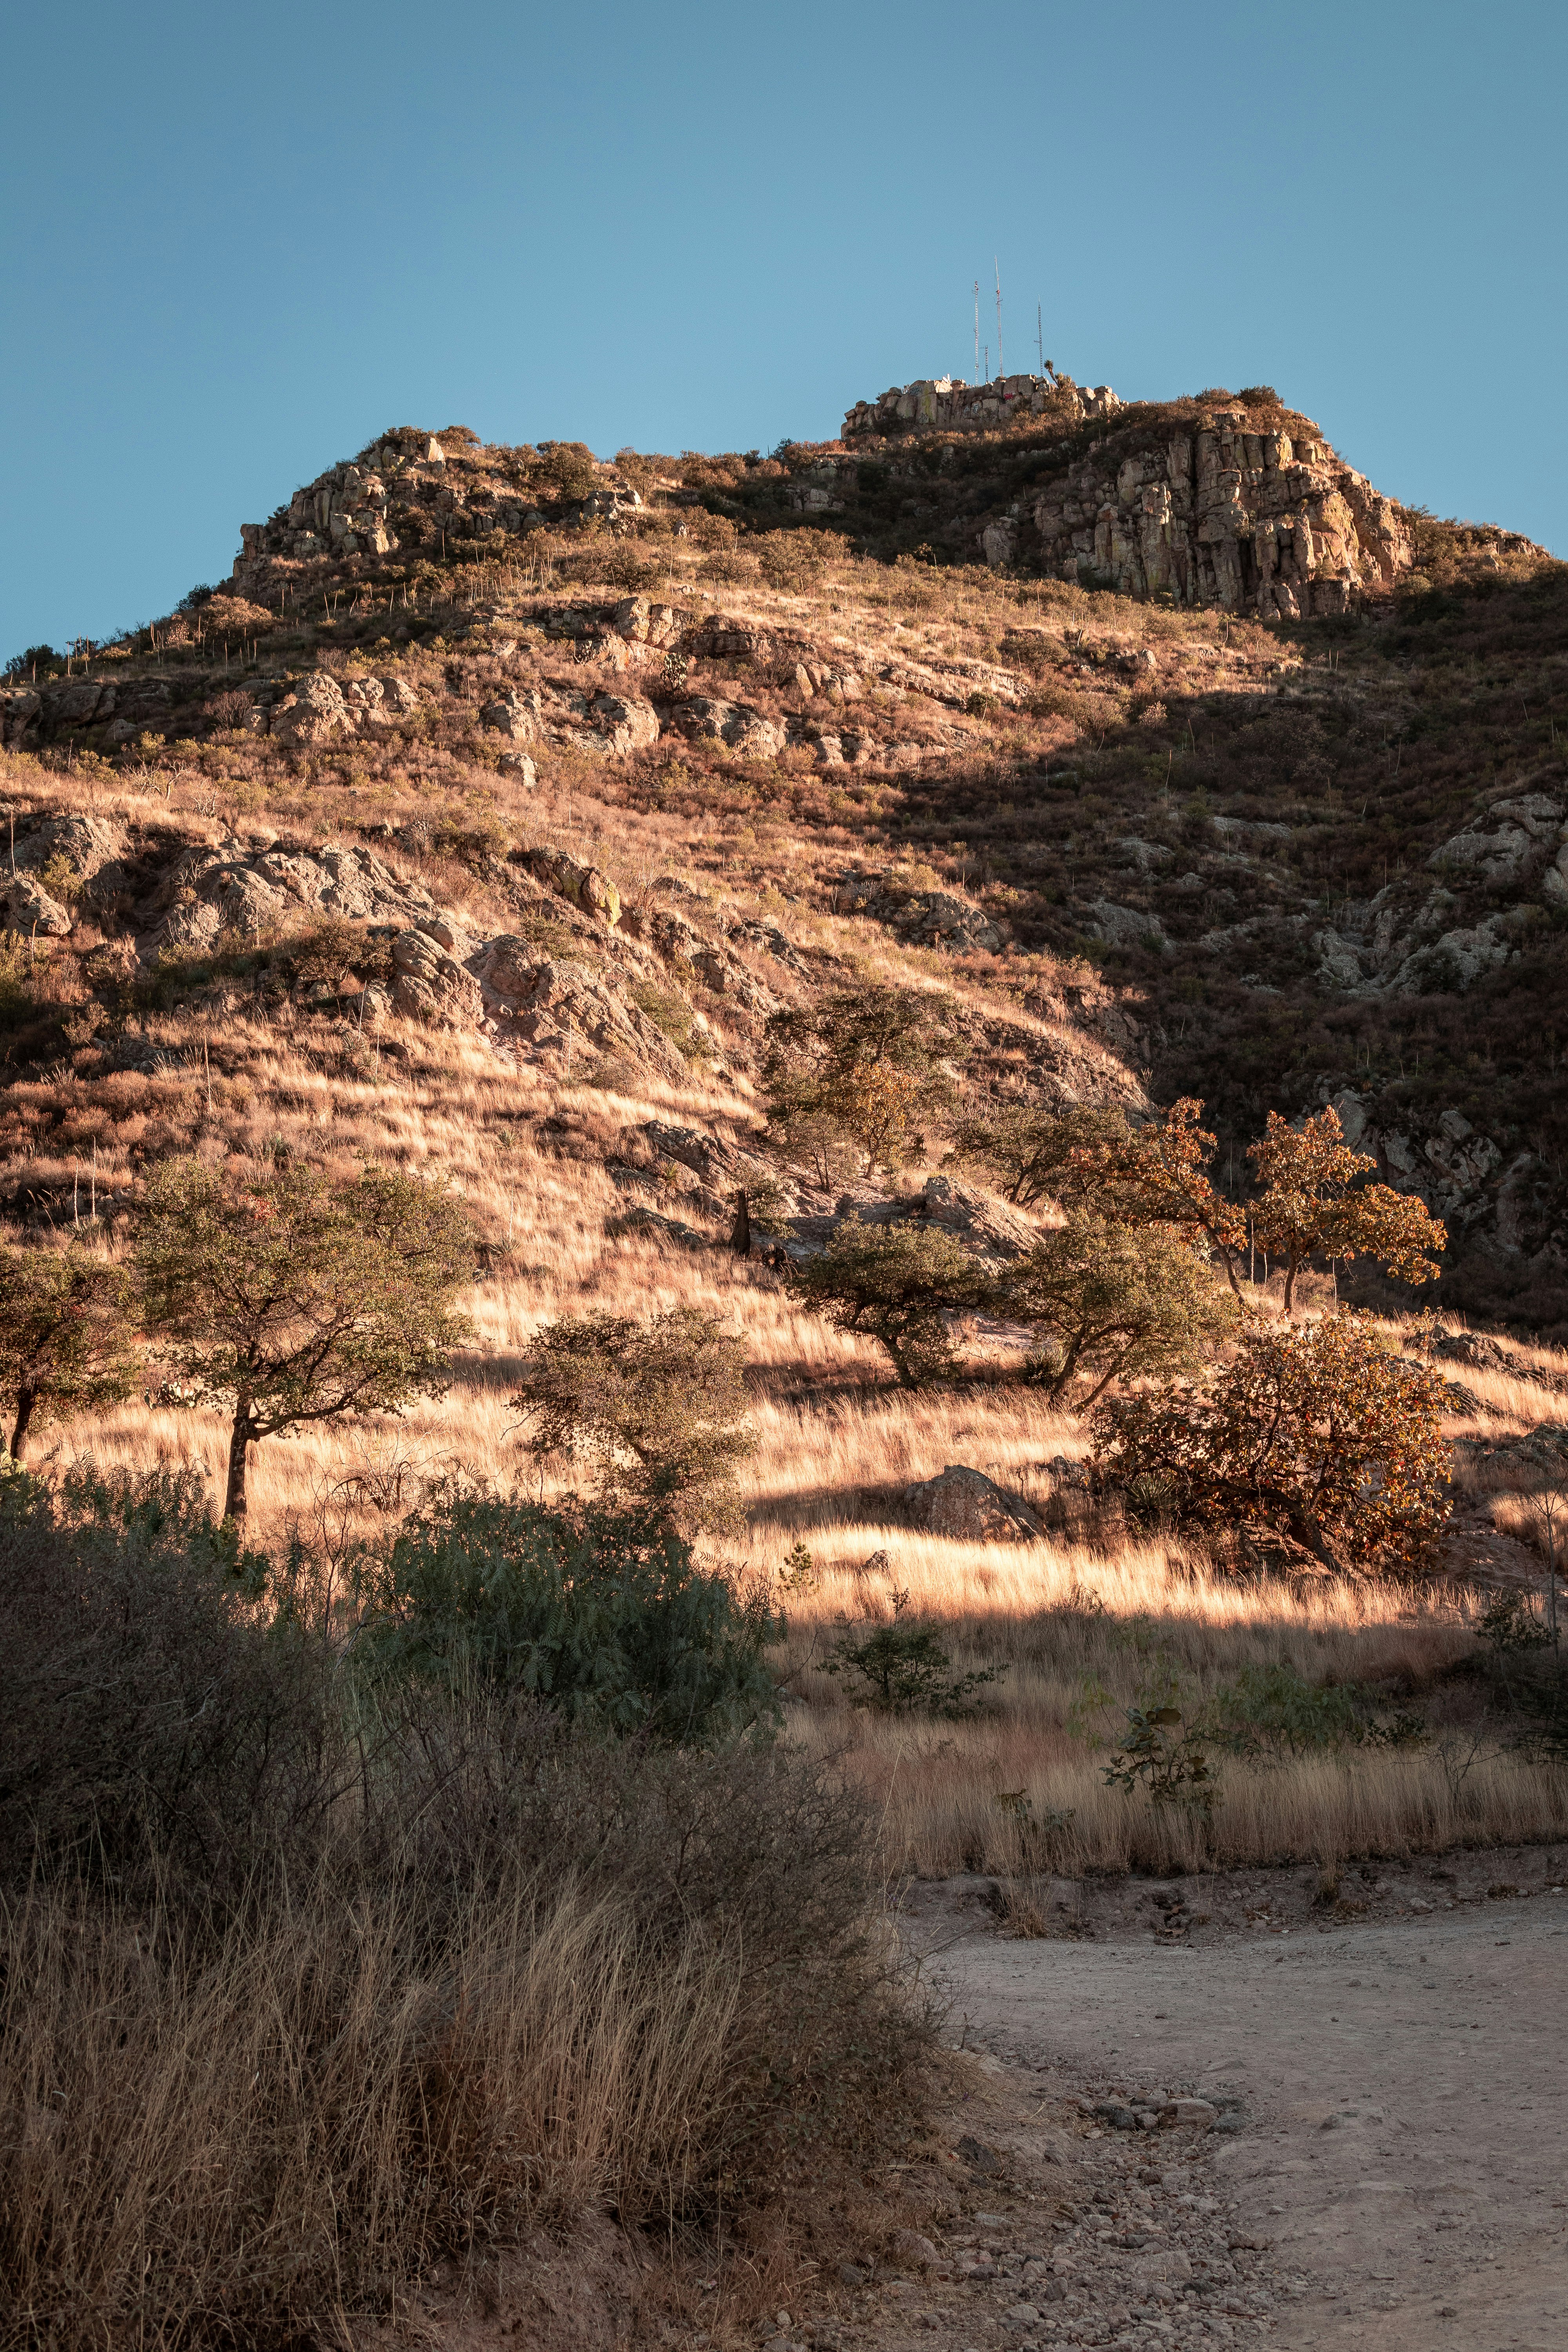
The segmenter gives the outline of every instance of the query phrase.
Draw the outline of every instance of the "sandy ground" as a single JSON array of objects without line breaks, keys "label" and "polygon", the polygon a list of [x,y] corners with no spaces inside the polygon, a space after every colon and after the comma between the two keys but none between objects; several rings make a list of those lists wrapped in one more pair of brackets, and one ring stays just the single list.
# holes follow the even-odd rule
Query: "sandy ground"
[{"label": "sandy ground", "polygon": [[[1082,2116],[1072,2153],[1127,2184],[1150,2176],[1158,2212],[1168,2157],[1183,2152],[1183,2188],[1205,2191],[1219,2242],[1258,2248],[1257,2308],[1224,2318],[1225,2304],[1184,2291],[1162,2307],[1130,2294],[1127,2315],[1076,2317],[1039,2297],[1037,2324],[942,2316],[930,2352],[994,2342],[1224,2343],[1404,2352],[1437,2344],[1462,2352],[1561,2352],[1568,2344],[1568,2068],[1563,2041],[1568,1979],[1568,1895],[1540,1889],[1378,1917],[1310,1915],[1304,1888],[1258,1921],[1256,1902],[1217,1906],[1243,1922],[1182,1943],[1137,1900],[1106,1903],[1104,1922],[1086,1934],[1025,1939],[1000,1933],[969,1883],[917,1889],[908,1927],[951,1998],[953,2037],[1003,2062],[1014,2084],[1147,2109],[1156,2093],[1236,2101],[1225,2133],[1106,2131],[1096,2145],[1092,2113]],[[1480,1877],[1499,1869],[1496,1857],[1476,1860]]]}]

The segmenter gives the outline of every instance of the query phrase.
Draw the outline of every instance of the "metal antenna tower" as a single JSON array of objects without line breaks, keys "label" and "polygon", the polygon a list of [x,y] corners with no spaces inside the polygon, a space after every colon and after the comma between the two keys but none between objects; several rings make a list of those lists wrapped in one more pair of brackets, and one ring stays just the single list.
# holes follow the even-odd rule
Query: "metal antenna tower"
[{"label": "metal antenna tower", "polygon": [[999,273],[999,264],[994,256],[994,267],[995,273],[995,294],[998,336],[998,379],[1005,377],[1005,363],[1003,352],[1002,317],[1002,299]]},{"label": "metal antenna tower", "polygon": [[974,346],[973,380],[977,387],[980,381],[980,342],[978,320],[979,315],[979,283],[977,279],[973,283],[974,312]]}]

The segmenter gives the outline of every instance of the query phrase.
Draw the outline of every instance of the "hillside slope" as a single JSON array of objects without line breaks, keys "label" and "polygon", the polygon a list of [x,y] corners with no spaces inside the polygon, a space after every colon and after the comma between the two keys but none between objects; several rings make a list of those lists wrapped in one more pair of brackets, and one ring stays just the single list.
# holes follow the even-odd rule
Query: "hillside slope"
[{"label": "hillside slope", "polygon": [[940,982],[963,1005],[972,1095],[1048,1086],[1072,1099],[1205,1097],[1234,1182],[1267,1110],[1337,1102],[1350,1134],[1450,1223],[1448,1300],[1568,1329],[1561,1089],[1568,782],[1556,738],[1568,574],[1526,541],[1396,508],[1335,457],[1314,425],[1260,392],[1096,415],[1038,413],[993,431],[896,431],[762,457],[595,460],[577,445],[485,448],[465,431],[388,433],[246,531],[231,581],[124,641],[63,657],[28,656],[0,699],[16,852],[3,887],[7,928],[4,1193],[13,1215],[58,1214],[95,1141],[118,1183],[169,1129],[111,1110],[132,1071],[153,1085],[193,1043],[243,1087],[259,1125],[280,1025],[292,1050],[365,1054],[364,1036],[450,1038],[533,1085],[616,1088],[652,1117],[659,1090],[750,1149],[760,1026],[773,1007],[858,970]]}]

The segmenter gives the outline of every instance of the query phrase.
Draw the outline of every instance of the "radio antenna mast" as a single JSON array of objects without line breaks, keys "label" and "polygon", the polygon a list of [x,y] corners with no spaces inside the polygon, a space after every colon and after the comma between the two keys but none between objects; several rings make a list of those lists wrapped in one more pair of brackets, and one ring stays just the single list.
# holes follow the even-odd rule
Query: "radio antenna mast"
[{"label": "radio antenna mast", "polygon": [[1005,363],[1003,354],[1002,324],[1002,300],[999,274],[999,264],[994,256],[994,268],[995,271],[995,294],[998,332],[998,378],[1005,377]]},{"label": "radio antenna mast", "polygon": [[979,312],[978,296],[979,292],[979,283],[976,279],[973,283],[974,310],[974,347],[973,377],[974,382],[977,387],[980,381],[980,343],[978,321]]}]

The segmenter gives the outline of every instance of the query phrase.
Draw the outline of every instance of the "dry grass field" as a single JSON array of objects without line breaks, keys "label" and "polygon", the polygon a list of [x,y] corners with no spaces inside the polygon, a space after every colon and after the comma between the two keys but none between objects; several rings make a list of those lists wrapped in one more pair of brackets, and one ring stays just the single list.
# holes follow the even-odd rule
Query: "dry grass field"
[{"label": "dry grass field", "polygon": [[[875,1794],[889,1873],[1162,1868],[1174,1862],[1321,1859],[1561,1835],[1568,1825],[1568,1775],[1476,1745],[1474,1691],[1449,1671],[1477,1646],[1473,1622],[1489,1596],[1460,1584],[1236,1578],[1190,1541],[1137,1536],[1056,1493],[1049,1461],[1088,1450],[1084,1425],[1000,1381],[909,1395],[889,1387],[879,1352],[801,1313],[773,1275],[715,1248],[699,1254],[632,1235],[605,1241],[602,1226],[620,1203],[603,1171],[529,1153],[500,1172],[476,1161],[479,1131],[431,1085],[423,1118],[394,1099],[384,1129],[456,1164],[475,1214],[501,1247],[469,1303],[477,1331],[446,1399],[416,1405],[397,1421],[274,1438],[257,1450],[252,1484],[254,1536],[277,1544],[292,1526],[326,1546],[376,1528],[368,1493],[397,1513],[416,1500],[420,1480],[453,1472],[559,1494],[574,1481],[569,1459],[539,1467],[523,1454],[509,1391],[531,1334],[552,1317],[593,1307],[627,1315],[692,1306],[723,1317],[747,1341],[757,1453],[742,1470],[748,1530],[725,1554],[740,1576],[773,1580],[790,1628],[776,1662],[787,1693],[787,1738],[834,1759]],[[1268,1763],[1227,1760],[1212,1824],[1104,1786],[1098,1750],[1153,1670],[1167,1661],[1198,1697],[1242,1670],[1286,1660],[1308,1678],[1369,1685],[1428,1717],[1426,1746]],[[856,1706],[824,1662],[845,1625],[887,1620],[894,1589],[908,1592],[910,1614],[939,1628],[957,1670],[1006,1666],[964,1721],[891,1719]],[[952,1463],[976,1467],[1068,1523],[1035,1543],[966,1543],[913,1531],[900,1507],[904,1488]],[[88,1450],[107,1465],[196,1465],[219,1489],[226,1433],[216,1417],[140,1402],[52,1433],[55,1459]],[[1495,1372],[1471,1371],[1466,1381],[1481,1409],[1448,1424],[1453,1437],[1495,1438],[1528,1429],[1561,1412],[1553,1392]],[[792,1545],[810,1550],[812,1576],[792,1590],[778,1584]],[[1492,1505],[1499,1525],[1527,1535],[1524,1503],[1505,1492]],[[449,1081],[476,1112],[492,1078],[469,1068]],[[330,1122],[364,1119],[364,1107],[337,1094]],[[1084,1692],[1092,1684],[1114,1703],[1085,1715]],[[1028,1819],[997,1801],[1027,1795]],[[1538,1349],[1542,1369],[1562,1371],[1562,1358]],[[650,1107],[692,1113],[690,1098]]]}]

